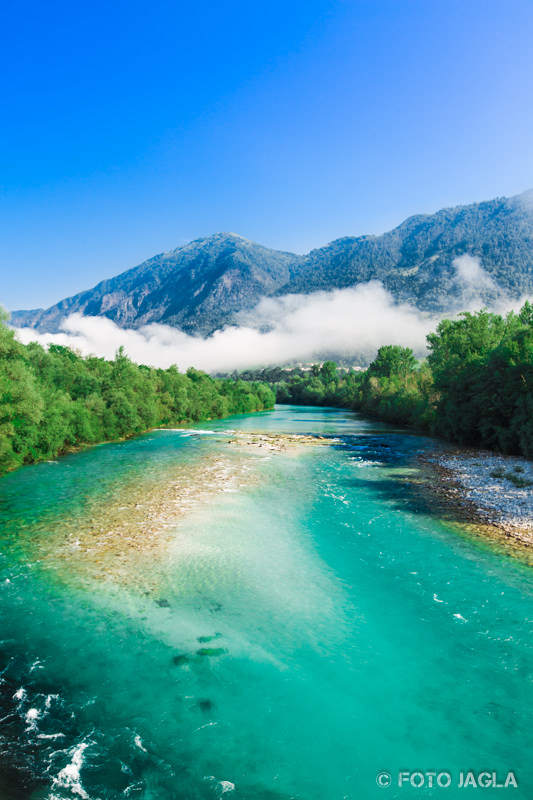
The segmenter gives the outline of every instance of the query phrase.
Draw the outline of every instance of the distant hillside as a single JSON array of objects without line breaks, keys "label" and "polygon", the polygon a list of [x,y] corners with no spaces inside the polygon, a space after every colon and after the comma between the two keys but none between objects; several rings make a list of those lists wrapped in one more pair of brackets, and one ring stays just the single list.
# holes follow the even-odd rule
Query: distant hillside
[{"label": "distant hillside", "polygon": [[222,326],[235,312],[252,308],[262,296],[271,295],[291,280],[293,268],[301,261],[301,257],[269,249],[231,233],[219,233],[192,242],[175,250],[161,254],[111,279],[102,282],[93,288],[66,299],[46,310],[18,311],[11,315],[11,322],[18,326],[28,325],[44,332],[55,332],[63,318],[74,312],[95,316],[106,316],[122,327],[137,328],[145,324],[157,322],[181,328],[186,331],[206,334]]},{"label": "distant hillside", "polygon": [[466,254],[477,257],[496,285],[480,285],[476,290],[488,304],[501,292],[517,298],[533,291],[533,191],[511,198],[504,198],[442,210],[432,215],[414,215],[392,231],[380,236],[345,237],[303,256],[268,249],[234,234],[219,233],[157,256],[117,276],[45,310],[17,311],[12,314],[13,325],[34,327],[42,332],[56,332],[63,318],[74,312],[108,317],[121,326],[135,328],[155,322],[179,327],[190,333],[207,334],[234,321],[238,312],[252,309],[261,297],[297,292],[303,293],[347,287],[374,279],[381,280],[398,300],[411,302],[424,310],[446,310],[460,303],[463,290],[452,265],[454,258]]},{"label": "distant hillside", "polygon": [[[444,209],[432,215],[417,215],[409,218],[398,227],[382,236],[345,237],[311,252],[293,278],[283,287],[282,292],[308,292],[320,289],[342,288],[373,279],[380,279],[397,299],[411,302],[425,310],[445,310],[460,298],[461,291],[452,262],[458,256],[466,254],[479,258],[483,267],[500,290],[517,298],[533,291],[533,190],[512,198],[502,198],[466,206]],[[488,287],[478,287],[489,303],[495,292]]]}]

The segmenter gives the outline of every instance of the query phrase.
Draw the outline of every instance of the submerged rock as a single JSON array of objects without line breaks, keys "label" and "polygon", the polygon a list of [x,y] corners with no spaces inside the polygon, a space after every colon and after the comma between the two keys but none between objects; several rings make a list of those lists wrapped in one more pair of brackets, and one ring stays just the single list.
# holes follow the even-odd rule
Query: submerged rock
[{"label": "submerged rock", "polygon": [[202,656],[213,657],[220,656],[229,652],[226,648],[201,648],[197,651],[197,655]]},{"label": "submerged rock", "polygon": [[222,634],[218,632],[217,632],[213,635],[201,636],[197,637],[197,641],[200,643],[207,643],[222,636]]},{"label": "submerged rock", "polygon": [[191,660],[188,655],[182,654],[175,654],[172,659],[172,663],[176,666],[181,666],[190,662]]}]

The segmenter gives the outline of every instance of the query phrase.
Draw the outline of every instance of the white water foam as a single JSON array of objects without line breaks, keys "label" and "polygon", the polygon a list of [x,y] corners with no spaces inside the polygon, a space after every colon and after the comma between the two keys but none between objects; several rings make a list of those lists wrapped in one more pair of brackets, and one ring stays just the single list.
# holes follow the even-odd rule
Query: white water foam
[{"label": "white water foam", "polygon": [[226,780],[219,780],[213,776],[207,776],[203,779],[206,781],[215,784],[215,790],[218,797],[222,797],[225,793],[234,791],[236,787],[234,783]]},{"label": "white water foam", "polygon": [[219,725],[217,721],[213,721],[205,724],[195,729],[195,732],[197,732],[206,728],[215,726]]},{"label": "white water foam", "polygon": [[[53,787],[68,789],[72,795],[76,795],[84,800],[90,800],[89,796],[82,786],[80,779],[80,775],[84,760],[84,752],[89,745],[86,743],[81,743],[70,750],[71,760],[58,774],[53,780]],[[61,800],[60,797],[52,792],[48,800]]]},{"label": "white water foam", "polygon": [[216,431],[210,430],[199,429],[181,428],[164,428],[160,430],[179,432],[185,435],[215,435],[221,433]]},{"label": "white water foam", "polygon": [[48,709],[51,707],[51,704],[53,700],[59,700],[59,695],[57,694],[50,694],[46,696],[45,704],[45,708]]},{"label": "white water foam", "polygon": [[28,726],[27,730],[35,730],[37,726],[36,723],[40,716],[40,711],[36,708],[31,708],[26,712],[25,719]]}]

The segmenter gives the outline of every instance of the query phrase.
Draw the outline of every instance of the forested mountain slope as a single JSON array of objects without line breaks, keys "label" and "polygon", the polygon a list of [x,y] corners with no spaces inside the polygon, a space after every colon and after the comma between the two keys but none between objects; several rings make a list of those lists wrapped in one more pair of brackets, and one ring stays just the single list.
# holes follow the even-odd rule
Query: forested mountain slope
[{"label": "forested mountain slope", "polygon": [[465,283],[459,279],[453,259],[465,255],[477,257],[489,277],[471,288],[481,300],[489,305],[501,293],[516,298],[533,293],[533,190],[518,196],[440,210],[437,214],[412,216],[393,230],[382,235],[341,238],[304,256],[272,250],[233,234],[216,234],[154,257],[138,266],[45,310],[17,311],[12,314],[12,324],[19,326],[30,326],[42,331],[57,331],[63,318],[74,312],[95,316],[106,316],[121,326],[135,328],[154,322],[179,327],[188,332],[205,335],[236,321],[238,312],[251,310],[261,297],[347,287],[374,279],[381,280],[398,301],[409,301],[425,311],[445,311],[464,304]]},{"label": "forested mountain slope", "polygon": [[12,323],[18,326],[32,326],[43,332],[56,332],[63,318],[76,311],[89,316],[106,316],[122,327],[135,328],[155,322],[181,328],[185,331],[206,334],[224,325],[236,311],[251,309],[262,296],[273,294],[291,279],[293,269],[302,259],[298,256],[268,249],[234,234],[219,234],[196,240],[171,252],[161,254],[111,279],[102,282],[93,288],[66,299],[46,310],[17,311],[12,314]]},{"label": "forested mountain slope", "polygon": [[444,209],[432,215],[412,216],[395,229],[381,236],[349,237],[337,240],[322,248],[311,252],[292,280],[283,287],[283,292],[307,292],[316,290],[345,287],[378,278],[400,300],[406,300],[426,310],[446,310],[462,290],[453,265],[454,258],[465,254],[479,258],[482,266],[497,286],[477,287],[489,302],[498,289],[517,297],[533,290],[533,191],[511,198],[502,198],[466,206]]}]

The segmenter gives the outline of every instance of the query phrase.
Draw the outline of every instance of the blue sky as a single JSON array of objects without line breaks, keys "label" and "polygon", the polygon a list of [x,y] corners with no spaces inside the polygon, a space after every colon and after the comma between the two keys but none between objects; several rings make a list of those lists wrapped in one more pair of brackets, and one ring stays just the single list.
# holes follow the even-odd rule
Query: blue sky
[{"label": "blue sky", "polygon": [[59,2],[6,4],[3,14],[0,150],[0,302],[10,309],[46,306],[161,252],[212,232],[230,230],[272,247],[303,252],[340,236],[384,232],[411,214],[522,191],[533,186],[533,2],[529,0],[278,0],[170,2]]}]

